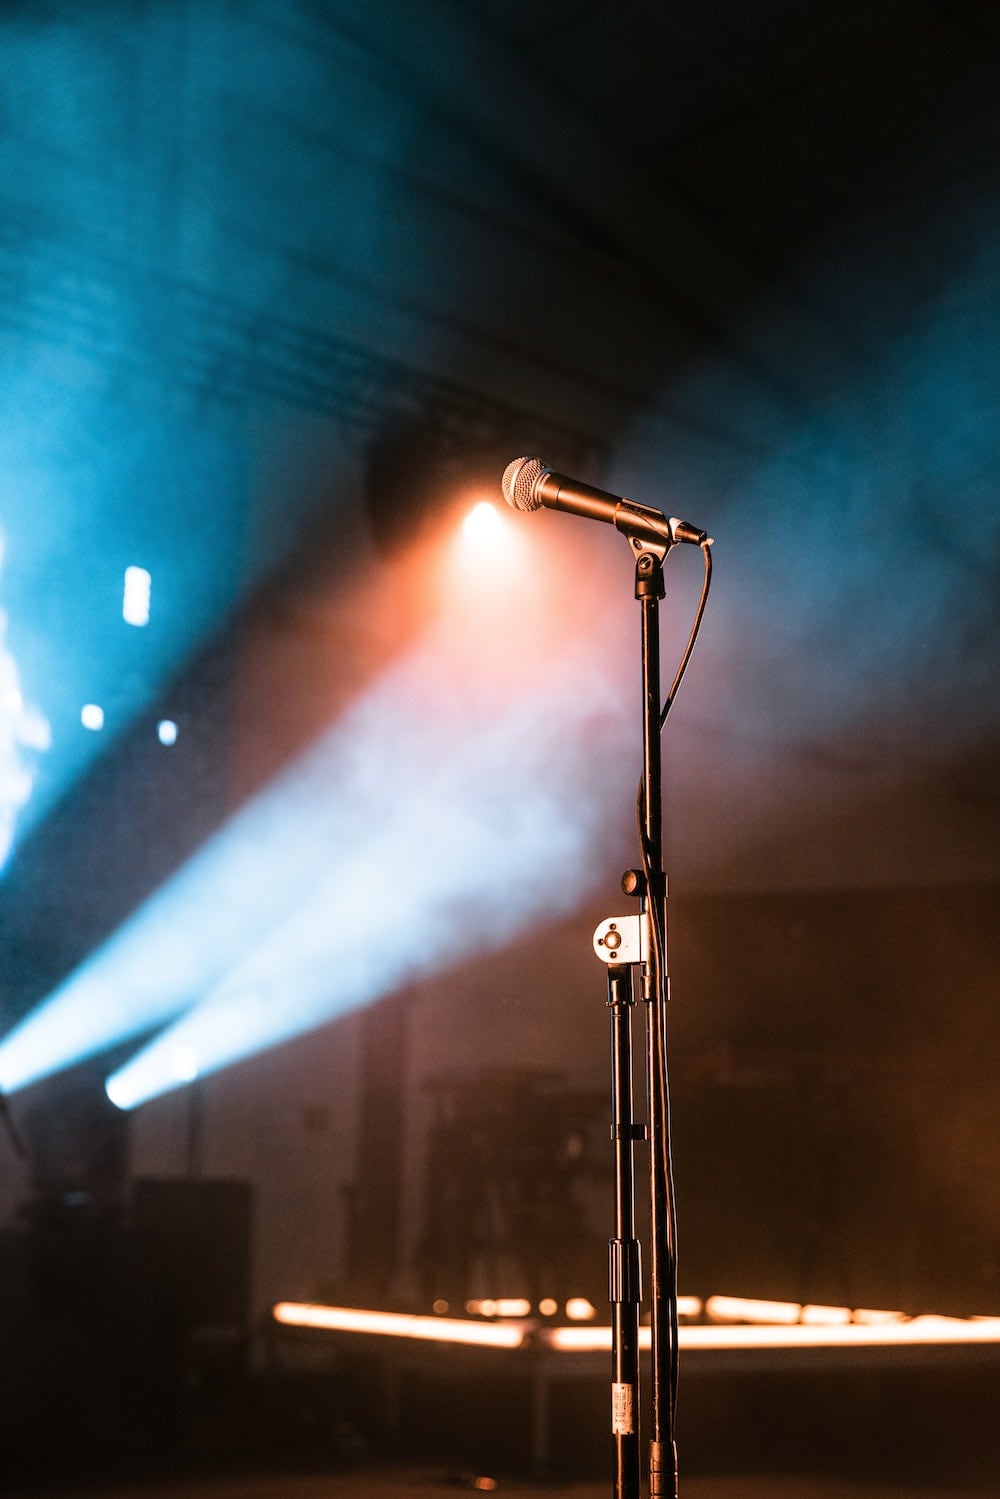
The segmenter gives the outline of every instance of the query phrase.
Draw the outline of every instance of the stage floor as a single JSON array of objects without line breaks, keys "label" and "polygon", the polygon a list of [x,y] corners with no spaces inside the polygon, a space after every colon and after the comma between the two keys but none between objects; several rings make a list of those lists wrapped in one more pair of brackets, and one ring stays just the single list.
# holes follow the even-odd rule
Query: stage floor
[{"label": "stage floor", "polygon": [[[490,1492],[513,1499],[610,1499],[612,1480],[562,1483],[496,1477],[493,1490],[475,1478],[490,1479],[490,1475],[452,1474],[436,1469],[382,1468],[346,1473],[218,1479],[133,1481],[104,1484],[75,1482],[70,1486],[32,1487],[10,1493],[11,1499],[63,1499],[70,1494],[98,1499],[140,1499],[447,1499],[452,1496]],[[785,1475],[771,1477],[756,1475],[745,1477],[694,1477],[681,1480],[681,1499],[996,1499],[997,1484],[960,1488],[881,1485]]]}]

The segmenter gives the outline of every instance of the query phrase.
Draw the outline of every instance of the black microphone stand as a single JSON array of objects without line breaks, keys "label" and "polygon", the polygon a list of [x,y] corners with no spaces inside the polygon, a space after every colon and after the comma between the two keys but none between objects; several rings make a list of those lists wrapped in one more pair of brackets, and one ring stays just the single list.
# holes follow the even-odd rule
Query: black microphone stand
[{"label": "black microphone stand", "polygon": [[[604,920],[594,934],[595,951],[608,966],[608,1002],[612,1019],[612,1135],[614,1151],[615,1235],[609,1246],[610,1299],[612,1304],[612,1428],[615,1444],[615,1499],[637,1499],[640,1493],[638,1332],[641,1295],[640,1249],[634,1223],[634,1142],[648,1136],[650,1152],[650,1289],[652,1388],[649,1481],[649,1499],[676,1499],[678,1483],[674,1418],[677,1366],[677,1287],[673,1189],[671,1177],[666,1008],[666,877],[662,867],[661,720],[658,605],[664,595],[663,562],[669,546],[631,536],[630,541],[636,556],[635,591],[642,615],[643,763],[640,806],[643,870],[626,872],[622,889],[641,898],[641,915]],[[632,969],[640,970],[645,1007],[648,1127],[636,1126],[632,1118],[631,1039]]]},{"label": "black microphone stand", "polygon": [[[615,1499],[639,1499],[639,1328],[641,1293],[641,1247],[635,1235],[634,1142],[645,1137],[645,1129],[633,1122],[631,1011],[634,1001],[631,966],[615,963],[608,966],[608,1003],[611,1015],[612,1084],[612,1135],[614,1162],[615,1214],[614,1235],[609,1244],[609,1295],[612,1307],[612,1429],[615,1447]],[[614,944],[614,928],[606,939]]]}]

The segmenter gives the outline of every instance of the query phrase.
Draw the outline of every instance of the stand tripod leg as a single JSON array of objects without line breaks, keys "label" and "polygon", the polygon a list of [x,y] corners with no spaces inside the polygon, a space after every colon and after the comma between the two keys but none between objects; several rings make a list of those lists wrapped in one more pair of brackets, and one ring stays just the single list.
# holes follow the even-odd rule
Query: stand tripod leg
[{"label": "stand tripod leg", "polygon": [[615,1499],[638,1499],[640,1491],[639,1432],[639,1350],[638,1341],[641,1288],[640,1244],[635,1236],[634,1141],[645,1133],[633,1120],[631,1013],[634,1001],[631,968],[624,966],[608,967],[608,1003],[611,1014],[612,1068],[612,1129],[615,1199],[615,1236],[609,1243],[609,1291],[612,1308],[612,1430],[615,1446]]}]

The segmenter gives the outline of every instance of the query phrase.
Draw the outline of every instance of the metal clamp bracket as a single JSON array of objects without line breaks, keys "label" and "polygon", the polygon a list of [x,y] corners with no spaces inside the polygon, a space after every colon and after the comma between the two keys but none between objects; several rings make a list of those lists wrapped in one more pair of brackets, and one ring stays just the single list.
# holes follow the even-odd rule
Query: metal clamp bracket
[{"label": "metal clamp bracket", "polygon": [[645,963],[648,957],[647,922],[644,916],[630,915],[624,917],[608,918],[599,924],[594,933],[593,942],[596,955],[607,965],[625,965]]}]

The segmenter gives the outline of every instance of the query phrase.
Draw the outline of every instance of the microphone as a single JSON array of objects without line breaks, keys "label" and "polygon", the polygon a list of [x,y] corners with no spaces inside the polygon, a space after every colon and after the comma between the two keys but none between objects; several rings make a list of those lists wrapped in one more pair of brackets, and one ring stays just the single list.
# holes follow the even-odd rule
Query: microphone
[{"label": "microphone", "polygon": [[662,512],[579,482],[551,470],[537,458],[522,457],[512,461],[503,473],[502,488],[505,499],[512,508],[530,512],[544,506],[611,524],[632,540],[667,547],[680,542],[713,545],[707,533],[676,517],[667,518]]}]

